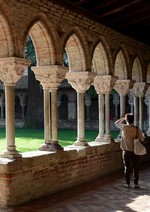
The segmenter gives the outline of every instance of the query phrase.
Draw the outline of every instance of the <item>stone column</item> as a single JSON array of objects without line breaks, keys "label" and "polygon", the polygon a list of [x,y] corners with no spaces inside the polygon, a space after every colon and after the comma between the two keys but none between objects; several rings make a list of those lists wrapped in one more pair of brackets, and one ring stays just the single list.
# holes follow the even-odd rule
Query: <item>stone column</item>
[{"label": "stone column", "polygon": [[[134,97],[134,117],[135,121],[134,123],[137,127],[138,125],[143,132],[143,110],[142,112],[143,105],[142,107],[143,102],[143,98],[145,94],[147,89],[148,89],[148,84],[144,82],[136,82],[133,87],[132,92],[132,93]],[[138,123],[138,116],[139,118],[139,126]],[[139,98],[139,102],[138,100],[137,98]]]},{"label": "stone column", "polygon": [[149,86],[146,92],[146,96],[148,99],[149,104],[148,105],[148,129],[146,133],[148,137],[149,135],[150,137],[150,86]]},{"label": "stone column", "polygon": [[113,103],[115,107],[115,120],[119,119],[118,118],[118,109],[119,101],[119,97],[118,93],[115,93],[113,96]]},{"label": "stone column", "polygon": [[45,145],[44,143],[40,149],[41,150],[48,150],[49,146],[51,142],[50,143],[51,139],[51,135],[50,128],[51,130],[50,123],[50,118],[51,120],[50,115],[50,97],[49,88],[44,87],[43,89],[44,91],[44,137]]},{"label": "stone column", "polygon": [[4,101],[3,103],[4,95],[4,94],[0,94],[0,100],[1,114],[1,120],[5,119],[4,118],[4,113],[3,115],[4,109],[3,111],[4,107]]},{"label": "stone column", "polygon": [[76,90],[77,94],[77,131],[77,139],[75,143],[73,144],[76,146],[88,146],[88,144],[85,139],[85,126],[84,121],[85,123],[84,116],[84,95],[85,91],[89,89],[90,86],[94,79],[95,75],[95,73],[91,72],[69,72],[66,74],[66,78],[73,88]]},{"label": "stone column", "polygon": [[22,58],[11,57],[9,58],[1,58],[0,61],[0,79],[4,82],[5,88],[5,101],[6,125],[6,141],[7,143],[6,150],[1,156],[1,157],[10,158],[16,158],[21,157],[21,154],[16,150],[15,141],[15,109],[14,104],[15,106],[14,93],[14,87],[16,82],[20,79],[23,74],[24,70],[25,67],[29,65],[29,62],[28,62]]},{"label": "stone column", "polygon": [[126,96],[131,88],[133,87],[133,81],[129,80],[117,80],[117,82],[115,84],[114,88],[118,93],[120,97],[120,117],[124,117],[126,112]]},{"label": "stone column", "polygon": [[96,142],[103,141],[104,140],[103,136],[104,138],[104,94],[99,93],[98,95],[99,103],[98,101],[99,107],[99,133],[95,140]]},{"label": "stone column", "polygon": [[[48,151],[53,151],[62,150],[63,148],[58,144],[57,131],[58,131],[57,126],[57,90],[61,82],[65,77],[66,72],[67,74],[68,68],[56,65],[51,65],[53,66],[48,66],[32,67],[32,69],[35,74],[36,79],[40,81],[42,86],[44,90],[44,143],[39,149],[39,150]],[[51,97],[51,105],[50,102],[50,95]],[[49,92],[50,90],[50,94],[49,96]]]},{"label": "stone column", "polygon": [[[105,75],[107,76],[96,76],[94,80],[93,84],[95,88],[95,89],[100,96],[101,94],[101,97],[99,97],[99,117],[99,134],[96,139],[96,141],[104,141],[111,142],[112,140],[110,133],[110,97],[109,99],[111,91],[115,83],[118,78],[110,75]],[[104,95],[105,93],[105,121],[103,116],[104,112],[104,98],[102,95],[102,94]],[[105,124],[105,136],[104,133],[104,122]]]}]

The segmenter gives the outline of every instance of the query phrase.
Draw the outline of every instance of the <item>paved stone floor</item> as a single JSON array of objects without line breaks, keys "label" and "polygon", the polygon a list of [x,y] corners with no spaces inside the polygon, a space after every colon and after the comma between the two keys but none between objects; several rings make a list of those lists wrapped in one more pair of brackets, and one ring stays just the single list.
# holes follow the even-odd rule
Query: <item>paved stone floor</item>
[{"label": "paved stone floor", "polygon": [[20,206],[15,208],[7,209],[1,209],[0,212],[43,212],[150,212],[150,163],[145,164],[141,168],[140,177],[140,181],[139,183],[141,187],[140,189],[134,189],[133,186],[129,189],[124,186],[124,180],[123,173],[118,173],[110,176],[95,180],[95,181],[83,184],[64,191],[59,192],[56,194],[45,197]]}]

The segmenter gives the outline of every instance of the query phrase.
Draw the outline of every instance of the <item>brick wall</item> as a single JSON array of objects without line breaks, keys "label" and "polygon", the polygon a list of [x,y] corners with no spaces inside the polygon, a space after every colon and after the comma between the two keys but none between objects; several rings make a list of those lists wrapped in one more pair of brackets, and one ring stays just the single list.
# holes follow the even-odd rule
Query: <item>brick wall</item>
[{"label": "brick wall", "polygon": [[22,158],[16,160],[4,159],[0,158],[0,207],[6,207],[13,206],[53,193],[82,183],[108,174],[119,170],[122,166],[121,153],[119,147],[119,143],[97,145],[93,142],[92,146],[86,147],[66,147],[65,151],[61,151],[56,153],[40,152],[36,152],[24,153]]}]

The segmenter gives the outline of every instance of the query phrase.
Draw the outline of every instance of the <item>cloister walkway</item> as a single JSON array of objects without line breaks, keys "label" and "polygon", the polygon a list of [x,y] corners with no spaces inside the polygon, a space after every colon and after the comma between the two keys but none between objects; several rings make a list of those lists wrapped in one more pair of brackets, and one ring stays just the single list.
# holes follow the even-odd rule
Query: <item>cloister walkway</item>
[{"label": "cloister walkway", "polygon": [[150,212],[150,162],[141,165],[140,181],[141,189],[134,189],[133,187],[129,189],[124,186],[124,180],[123,173],[121,172],[87,183],[80,185],[64,191],[59,192],[56,194],[50,195],[46,197],[31,202],[12,209],[1,209],[0,212],[24,212],[28,211],[33,212],[142,212]]}]

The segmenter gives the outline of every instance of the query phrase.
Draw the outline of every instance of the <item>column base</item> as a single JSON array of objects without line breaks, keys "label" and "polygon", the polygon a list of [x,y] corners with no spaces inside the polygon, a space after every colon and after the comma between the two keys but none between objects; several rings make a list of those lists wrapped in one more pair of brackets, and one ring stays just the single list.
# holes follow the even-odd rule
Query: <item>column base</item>
[{"label": "column base", "polygon": [[95,140],[95,142],[100,142],[104,141],[104,136],[100,136],[98,135]]},{"label": "column base", "polygon": [[112,135],[107,135],[105,134],[103,138],[103,141],[110,143],[114,143],[114,139],[110,136]]},{"label": "column base", "polygon": [[39,150],[44,151],[57,151],[65,149],[60,145],[59,145],[57,141],[53,141],[50,143],[46,143],[42,145],[39,149]]},{"label": "column base", "polygon": [[6,158],[10,159],[21,158],[22,157],[22,153],[21,155],[17,150],[9,151],[7,151],[7,150],[3,152],[0,156],[2,158]]},{"label": "column base", "polygon": [[89,144],[85,141],[77,141],[79,140],[75,141],[73,145],[76,146],[89,146]]}]

